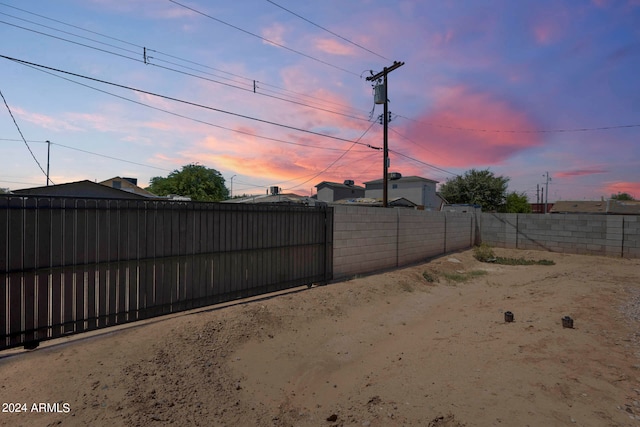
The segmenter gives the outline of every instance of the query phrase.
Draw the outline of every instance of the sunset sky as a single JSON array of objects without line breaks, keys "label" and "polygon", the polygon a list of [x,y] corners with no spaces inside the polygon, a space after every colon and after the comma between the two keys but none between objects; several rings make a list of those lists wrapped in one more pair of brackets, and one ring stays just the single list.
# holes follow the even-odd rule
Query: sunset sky
[{"label": "sunset sky", "polygon": [[510,178],[509,191],[525,192],[532,203],[549,173],[549,200],[596,200],[622,191],[640,197],[640,0],[431,1],[335,0],[316,1],[270,0],[0,0],[0,90],[7,103],[0,104],[0,187],[15,189],[46,185],[47,144],[50,140],[50,178],[56,184],[86,179],[100,181],[116,176],[135,177],[143,188],[152,176],[162,176],[193,162],[219,171],[235,194],[263,194],[271,185],[306,196],[316,192],[314,186],[323,181],[343,182],[349,178],[359,184],[382,177],[383,128],[378,122],[383,105],[374,105],[372,84],[365,78],[398,61],[406,63],[388,75],[390,171],[444,181],[470,169],[485,169]]}]

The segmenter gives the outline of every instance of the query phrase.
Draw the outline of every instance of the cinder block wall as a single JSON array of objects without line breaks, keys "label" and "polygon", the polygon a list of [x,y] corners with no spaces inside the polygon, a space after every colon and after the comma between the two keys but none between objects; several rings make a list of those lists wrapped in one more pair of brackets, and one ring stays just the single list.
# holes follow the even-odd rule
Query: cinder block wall
[{"label": "cinder block wall", "polygon": [[640,258],[640,216],[625,216],[624,218],[622,235],[623,241],[623,256],[630,258]]},{"label": "cinder block wall", "polygon": [[461,213],[421,211],[404,209],[385,209],[365,207],[339,206],[334,208],[333,269],[335,279],[401,266],[427,259],[447,252],[471,247],[475,242],[476,228],[474,215]]},{"label": "cinder block wall", "polygon": [[480,213],[480,240],[493,246],[509,248],[544,250],[568,253],[634,257],[640,257],[640,222],[637,216],[567,214],[569,215],[509,214]]},{"label": "cinder block wall", "polygon": [[476,226],[476,218],[475,214],[455,213],[448,212],[445,217],[446,223],[446,236],[444,252],[448,252],[458,250],[469,248],[475,244]]},{"label": "cinder block wall", "polygon": [[397,264],[401,265],[419,261],[426,258],[438,255],[445,252],[445,229],[446,219],[444,213],[440,212],[430,212],[411,210],[395,210],[398,217],[399,236],[397,250],[398,257]]},{"label": "cinder block wall", "polygon": [[398,237],[397,216],[394,209],[389,210],[366,207],[341,207],[334,207],[333,265],[334,278],[340,278],[346,276],[394,267],[397,263],[396,248]]}]

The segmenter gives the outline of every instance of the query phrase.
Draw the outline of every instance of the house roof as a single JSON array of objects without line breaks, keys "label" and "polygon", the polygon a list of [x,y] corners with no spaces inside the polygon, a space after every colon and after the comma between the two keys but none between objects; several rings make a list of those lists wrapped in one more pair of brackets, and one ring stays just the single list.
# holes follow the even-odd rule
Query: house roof
[{"label": "house roof", "polygon": [[603,201],[557,201],[550,210],[551,213],[576,213],[599,214],[617,214],[640,215],[640,201],[625,201],[613,199]]},{"label": "house roof", "polygon": [[316,200],[305,196],[301,196],[293,193],[282,193],[275,195],[265,195],[247,196],[247,197],[231,199],[223,201],[223,203],[250,204],[256,203],[287,204],[296,204],[308,206],[312,206],[321,203]]},{"label": "house roof", "polygon": [[339,188],[350,189],[357,189],[364,190],[365,188],[361,186],[355,185],[347,185],[343,183],[339,183],[326,181],[323,181],[318,184],[314,186],[318,188],[323,187]]},{"label": "house roof", "polygon": [[144,196],[149,197],[158,197],[158,196],[142,188],[128,180],[128,179],[117,176],[103,181],[98,184],[107,186],[113,188],[113,182],[120,182],[121,187],[120,190],[131,192]]},{"label": "house roof", "polygon": [[[361,198],[350,198],[339,200],[329,204],[347,205],[360,206],[379,207],[383,207],[383,202],[381,198],[368,198],[365,197]],[[409,200],[403,197],[396,197],[398,198],[388,199],[388,206],[395,207],[416,207],[417,205]]]},{"label": "house roof", "polygon": [[337,182],[323,181],[319,184],[315,185],[315,187],[319,189],[321,187],[342,188],[360,190],[364,190],[364,187],[363,187],[359,185],[350,185],[344,184]]},{"label": "house roof", "polygon": [[63,197],[104,198],[125,199],[146,199],[147,197],[134,193],[117,189],[87,180],[73,182],[60,184],[55,185],[29,188],[11,191],[15,194],[24,195],[54,197],[58,196]]},{"label": "house roof", "polygon": [[550,211],[550,213],[579,213],[602,214],[607,213],[607,201],[556,201]]},{"label": "house roof", "polygon": [[[404,177],[400,177],[402,178],[392,180],[390,179],[387,181],[400,182],[423,182],[438,183],[438,181],[433,180],[417,176],[408,176]],[[365,185],[376,184],[381,184],[383,183],[383,179],[376,179],[378,180],[367,181],[369,182],[364,182]]]},{"label": "house roof", "polygon": [[621,200],[611,199],[608,202],[608,213],[613,214],[623,214],[640,215],[640,201],[625,201]]},{"label": "house roof", "polygon": [[475,204],[451,204],[445,203],[441,208],[442,211],[453,212],[460,212],[462,213],[473,212],[481,210],[481,205]]}]

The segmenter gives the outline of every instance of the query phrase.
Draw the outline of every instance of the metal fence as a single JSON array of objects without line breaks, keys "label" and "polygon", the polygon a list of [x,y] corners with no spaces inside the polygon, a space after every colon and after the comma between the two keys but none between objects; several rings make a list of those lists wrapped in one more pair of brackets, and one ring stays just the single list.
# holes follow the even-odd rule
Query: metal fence
[{"label": "metal fence", "polygon": [[307,284],[328,282],[332,275],[333,209],[324,207],[273,206],[159,201],[0,196],[0,342],[0,350],[18,346],[30,347],[40,341],[142,319]]}]

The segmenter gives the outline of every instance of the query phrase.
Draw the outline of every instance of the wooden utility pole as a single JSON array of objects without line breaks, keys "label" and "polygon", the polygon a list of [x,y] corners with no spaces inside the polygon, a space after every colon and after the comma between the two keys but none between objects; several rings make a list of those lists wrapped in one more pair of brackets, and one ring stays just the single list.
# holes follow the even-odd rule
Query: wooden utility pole
[{"label": "wooden utility pole", "polygon": [[365,79],[368,81],[376,81],[381,78],[383,79],[384,93],[384,103],[383,124],[384,128],[383,135],[383,207],[388,207],[388,129],[388,123],[389,119],[388,114],[388,99],[387,74],[405,64],[402,62],[394,61],[394,64],[390,67],[386,67],[380,72]]},{"label": "wooden utility pole", "polygon": [[549,182],[551,179],[549,176],[549,172],[546,172],[544,176],[546,177],[546,181],[545,186],[544,193],[546,196],[547,197],[543,197],[544,207],[544,213],[547,214],[548,212],[548,186]]}]

